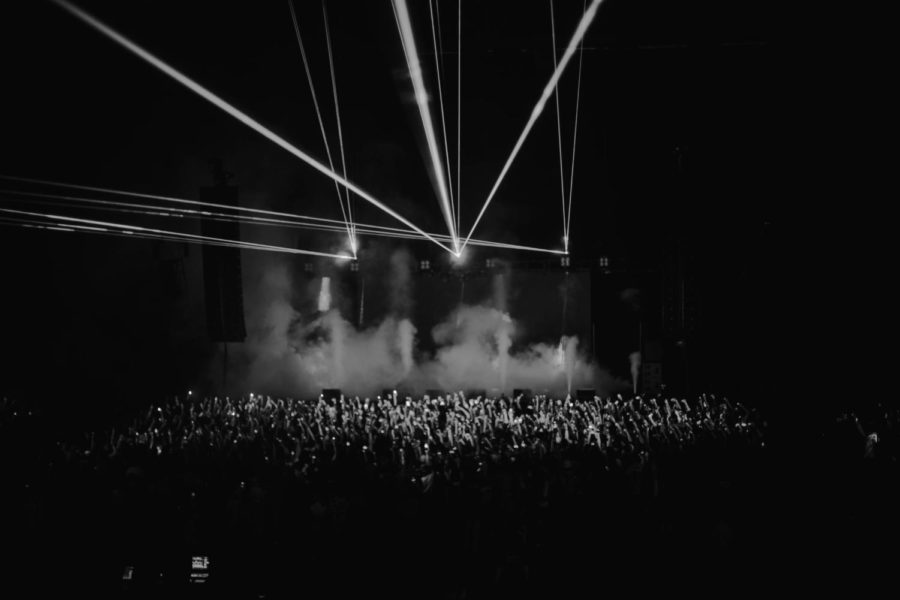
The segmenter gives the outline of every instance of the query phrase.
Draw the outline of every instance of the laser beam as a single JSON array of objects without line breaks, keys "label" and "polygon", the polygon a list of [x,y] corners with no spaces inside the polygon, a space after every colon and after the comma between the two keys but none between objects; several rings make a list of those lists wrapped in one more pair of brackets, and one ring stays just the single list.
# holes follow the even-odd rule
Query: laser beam
[{"label": "laser beam", "polygon": [[[573,133],[572,155],[570,165],[569,193],[568,202],[567,219],[565,229],[565,250],[568,251],[570,236],[570,226],[572,210],[572,202],[574,186],[575,159],[576,155],[578,122],[580,107],[580,101],[584,47],[584,41],[582,37],[579,47],[578,78],[577,77],[576,100]],[[583,1],[583,12],[585,12],[587,5],[586,0]]]},{"label": "laser beam", "polygon": [[[158,205],[150,205],[67,195],[4,189],[0,189],[0,195],[13,196],[21,196],[38,200],[20,200],[56,206],[71,206],[71,203],[94,205],[100,210],[138,214],[154,217],[180,217],[244,223],[268,226],[281,226],[289,228],[335,232],[345,232],[345,223],[339,220],[329,219],[269,211],[259,211],[266,214],[271,213],[292,217],[288,219],[239,214],[231,214],[207,210],[200,210]],[[423,240],[422,236],[404,229],[378,225],[357,223],[356,228],[359,235],[385,237],[394,239]],[[559,254],[565,253],[558,250],[539,248],[531,246],[483,240],[472,238],[469,243],[476,246]],[[197,201],[184,200],[182,201],[201,206],[235,208],[216,204]],[[450,242],[449,235],[430,233],[438,240]],[[57,200],[70,202],[51,202],[47,200]],[[302,219],[309,219],[314,222],[306,222]],[[172,200],[181,200],[172,198],[160,197]]]},{"label": "laser beam", "polygon": [[461,4],[462,0],[458,0],[457,58],[457,174],[456,193],[457,213],[456,218],[457,232],[461,231],[461,179],[460,175],[461,169],[461,35],[462,15]]},{"label": "laser beam", "polygon": [[431,25],[435,59],[435,65],[441,123],[447,178],[451,214],[455,215],[455,208],[454,193],[451,176],[450,157],[448,146],[447,132],[444,105],[442,88],[443,70],[443,60],[439,42],[440,31],[439,11],[438,14],[438,27],[437,32],[435,27],[434,8],[435,0],[429,0],[429,5],[431,20]]},{"label": "laser beam", "polygon": [[65,0],[50,0],[55,4],[150,64],[187,88],[320,172],[336,181],[370,203],[447,251],[452,252],[449,248],[431,236],[407,219],[328,167],[301,150],[248,115],[209,90],[84,11]]},{"label": "laser beam", "polygon": [[[298,219],[331,223],[344,223],[341,221],[320,217],[275,211],[199,201],[167,196],[77,184],[0,174],[0,179],[50,186],[62,187],[79,190],[88,191],[161,201],[207,208],[216,208],[290,219]],[[381,226],[385,229],[407,232],[411,230]],[[16,192],[19,193],[35,195],[35,192]],[[202,214],[208,214],[208,211],[198,211]]]},{"label": "laser beam", "polygon": [[477,227],[484,213],[489,205],[535,123],[543,111],[550,96],[558,83],[561,76],[594,19],[598,9],[603,0],[592,0],[591,5],[584,14],[575,31],[561,60],[543,91],[514,147],[494,185],[486,199],[462,246],[464,248]]},{"label": "laser beam", "polygon": [[66,222],[68,224],[86,225],[102,227],[108,227],[123,230],[129,230],[134,232],[167,235],[181,238],[222,243],[238,244],[242,247],[250,249],[265,250],[294,254],[298,254],[345,259],[350,259],[350,256],[307,250],[294,249],[266,244],[231,240],[223,238],[163,230],[119,223],[52,214],[42,213],[12,209],[0,208],[0,212],[8,214],[43,218]]},{"label": "laser beam", "polygon": [[[347,174],[341,119],[337,89],[336,78],[327,12],[325,1],[323,0],[322,5],[324,25],[331,80],[337,127],[342,171],[342,175],[346,178]],[[355,228],[353,218],[351,200],[349,192],[345,190],[345,198],[351,233],[350,246],[355,257],[356,251]]]},{"label": "laser beam", "polygon": [[[76,225],[61,226],[49,225],[45,222],[34,220],[14,219],[0,216],[0,225],[17,226],[22,228],[54,231],[75,232],[132,239],[142,239],[173,242],[234,248],[244,250],[276,251],[281,252],[281,250],[247,247],[237,243],[226,243],[212,242],[208,240],[195,240],[172,236],[159,235],[144,233],[138,233],[128,230],[116,231],[92,227]],[[293,249],[285,248],[286,253]]]},{"label": "laser beam", "polygon": [[425,134],[431,161],[431,165],[437,182],[439,203],[451,237],[453,241],[453,253],[459,253],[459,248],[457,234],[451,212],[446,180],[428,101],[428,95],[425,87],[421,64],[418,55],[414,38],[407,4],[405,0],[392,0],[410,77],[414,88],[414,94]]},{"label": "laser beam", "polygon": [[[299,25],[293,3],[293,0],[288,0],[292,21],[308,83],[310,88],[320,130],[326,151],[326,155],[330,169],[334,171],[335,169],[330,147],[325,129],[321,111],[319,105],[309,64],[299,27]],[[334,182],[342,215],[345,220],[348,237],[353,245],[353,234],[350,220],[344,207],[344,202],[342,196],[342,186],[336,181]],[[346,169],[343,174],[346,175]]]},{"label": "laser beam", "polygon": [[[559,94],[559,86],[555,86],[554,91],[556,114],[556,119],[558,138],[560,181],[563,233],[564,239],[567,243],[568,237],[566,205],[566,194],[563,159],[563,149],[561,125],[561,116]],[[556,40],[554,6],[553,0],[550,0],[550,13],[551,33],[553,64],[557,66]]]},{"label": "laser beam", "polygon": [[53,225],[47,225],[48,221],[43,221],[35,219],[22,219],[0,216],[0,225],[16,225],[23,228],[86,233],[120,237],[126,237],[130,239],[146,239],[207,245],[222,247],[231,247],[241,249],[259,249],[245,247],[239,243],[226,243],[212,242],[208,240],[194,240],[177,237],[144,233],[138,233],[128,230],[117,231],[103,228],[72,224],[64,227]]}]

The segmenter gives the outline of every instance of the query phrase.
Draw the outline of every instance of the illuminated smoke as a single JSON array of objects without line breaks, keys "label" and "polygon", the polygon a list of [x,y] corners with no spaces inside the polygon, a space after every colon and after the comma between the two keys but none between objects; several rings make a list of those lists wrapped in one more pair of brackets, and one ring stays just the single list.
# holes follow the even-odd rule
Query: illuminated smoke
[{"label": "illuminated smoke", "polygon": [[348,331],[352,326],[342,318],[337,310],[331,310],[326,315],[325,322],[328,333],[329,332],[331,355],[331,368],[330,379],[332,387],[343,387],[347,382],[345,377],[346,355],[345,348],[347,340]]},{"label": "illuminated smoke", "polygon": [[629,354],[630,368],[632,379],[633,393],[637,395],[639,377],[642,361],[642,357],[640,352],[636,351]]},{"label": "illuminated smoke", "polygon": [[322,313],[329,312],[331,306],[330,277],[322,277],[321,282],[320,290],[318,298],[318,311]]},{"label": "illuminated smoke", "polygon": [[507,313],[508,302],[507,283],[508,277],[507,279],[508,266],[504,272],[498,272],[493,274],[492,279],[492,287],[494,308],[503,313]]},{"label": "illuminated smoke", "polygon": [[402,370],[402,378],[404,379],[408,377],[414,367],[414,349],[416,329],[409,319],[402,319],[397,326],[397,341],[401,358]]},{"label": "illuminated smoke", "polygon": [[497,346],[497,363],[500,376],[499,379],[499,386],[501,390],[506,390],[509,360],[509,352],[512,345],[512,334],[513,326],[512,321],[509,315],[502,312],[500,322],[495,332],[495,338]]},{"label": "illuminated smoke", "polygon": [[413,257],[407,249],[398,249],[391,253],[389,261],[390,270],[388,274],[390,301],[390,312],[401,318],[408,317],[412,310],[413,306],[412,274],[413,264]]},{"label": "illuminated smoke", "polygon": [[578,341],[577,337],[571,336],[563,336],[561,342],[564,354],[564,369],[566,374],[567,394],[571,394],[576,372],[576,368],[579,361],[577,351],[578,345]]},{"label": "illuminated smoke", "polygon": [[[236,392],[250,389],[299,397],[315,397],[323,387],[340,387],[346,394],[371,396],[386,388],[422,394],[427,388],[449,391],[483,389],[493,394],[511,393],[514,388],[528,388],[540,393],[565,394],[579,387],[592,387],[605,394],[628,390],[629,382],[617,381],[579,353],[577,337],[565,337],[557,344],[516,345],[520,329],[514,318],[493,306],[502,295],[485,298],[485,305],[461,305],[429,332],[417,332],[413,321],[393,313],[373,327],[358,329],[339,313],[342,303],[339,286],[330,285],[332,299],[328,312],[304,315],[290,303],[299,301],[287,260],[272,261],[278,255],[260,255],[248,260],[245,280],[248,338],[245,344],[229,350]],[[432,354],[416,354],[416,336],[429,335],[437,348]],[[318,280],[305,290],[314,307],[323,287]],[[388,274],[389,281],[397,280],[397,273]],[[221,363],[221,356],[211,364]]]}]

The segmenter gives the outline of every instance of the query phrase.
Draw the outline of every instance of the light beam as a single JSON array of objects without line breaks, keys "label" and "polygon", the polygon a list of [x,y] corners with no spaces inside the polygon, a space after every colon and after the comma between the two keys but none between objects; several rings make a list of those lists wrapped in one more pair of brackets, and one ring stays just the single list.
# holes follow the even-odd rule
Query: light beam
[{"label": "light beam", "polygon": [[461,27],[462,21],[461,0],[458,0],[458,20],[457,61],[457,171],[456,194],[457,213],[456,218],[457,232],[461,231],[461,179],[460,175],[461,169]]},{"label": "light beam", "polygon": [[[554,91],[556,114],[556,119],[558,138],[560,181],[563,233],[565,239],[568,240],[568,230],[567,226],[568,222],[566,210],[566,195],[564,171],[563,158],[563,149],[561,125],[561,116],[559,94],[559,86],[555,86]],[[554,5],[553,0],[550,0],[550,16],[553,65],[557,65]]]},{"label": "light beam", "polygon": [[336,181],[370,203],[447,251],[451,251],[450,249],[399,214],[351,182],[287,141],[220,97],[109,27],[89,14],[65,0],[50,0],[96,30],[114,41],[192,91],[263,136],[292,154],[318,171]]},{"label": "light beam", "polygon": [[462,246],[464,248],[473,234],[483,215],[493,198],[536,121],[543,111],[547,101],[555,88],[568,63],[574,54],[578,45],[584,37],[595,17],[598,9],[603,0],[592,0],[591,4],[579,23],[560,62],[542,93],[500,174],[484,203]]},{"label": "light beam", "polygon": [[[342,128],[333,56],[331,40],[326,7],[324,0],[322,3],[324,26],[329,64],[335,111],[340,153],[342,174],[346,179],[347,173]],[[355,225],[353,219],[351,200],[349,191],[345,190],[345,198],[351,233],[350,240],[351,247],[354,257],[356,256]]]},{"label": "light beam", "polygon": [[414,90],[414,94],[425,134],[433,170],[437,181],[439,201],[443,215],[453,242],[453,253],[459,252],[458,239],[453,219],[451,215],[449,199],[445,175],[428,102],[428,96],[425,86],[421,66],[416,47],[406,0],[392,0],[395,8],[395,13],[410,76]]},{"label": "light beam", "polygon": [[[566,235],[565,250],[568,252],[570,225],[572,210],[572,202],[574,186],[574,180],[575,162],[577,142],[578,120],[580,108],[580,100],[584,46],[584,40],[582,39],[579,46],[579,54],[578,73],[576,93],[575,118],[574,120],[572,154],[570,168],[569,191],[567,217],[566,228],[565,226]],[[586,11],[586,0],[583,1],[583,12]]]},{"label": "light beam", "polygon": [[[0,189],[0,195],[15,196],[23,196],[27,198],[38,198],[27,202],[60,206],[71,206],[62,202],[50,202],[44,199],[67,201],[99,206],[98,210],[142,214],[153,217],[182,217],[223,221],[237,221],[243,223],[271,226],[281,226],[290,228],[336,232],[345,231],[345,223],[337,220],[254,209],[243,209],[262,213],[287,216],[291,219],[284,219],[238,214],[231,214],[207,210],[199,210],[157,205],[151,205],[57,194]],[[423,240],[422,236],[404,229],[371,224],[356,224],[358,234],[396,239]],[[469,243],[473,245],[493,248],[563,254],[563,251],[472,238]],[[172,198],[163,196],[141,195],[159,199],[182,202],[207,207],[237,208],[218,204]],[[433,237],[441,241],[450,242],[449,235],[431,233]],[[0,175],[0,178],[25,179]],[[89,186],[71,186],[81,190]],[[70,184],[58,183],[54,185],[66,186]],[[124,194],[140,194],[127,192],[120,192]],[[310,220],[314,222],[304,222],[303,219]]]},{"label": "light beam", "polygon": [[438,30],[435,29],[434,8],[435,0],[429,0],[429,7],[431,14],[431,24],[435,58],[435,68],[437,76],[438,95],[441,121],[445,163],[446,163],[447,183],[451,211],[451,215],[455,215],[455,206],[454,193],[451,175],[450,156],[449,152],[445,114],[442,89],[443,69],[443,58],[439,43],[440,35],[440,28],[439,11],[438,14]]},{"label": "light beam", "polygon": [[[325,148],[328,162],[330,169],[334,171],[334,164],[324,124],[315,89],[310,67],[302,39],[296,14],[293,4],[293,0],[288,0],[293,26],[298,43],[304,68],[309,86],[311,91],[312,98]],[[352,245],[353,238],[353,234],[350,220],[344,207],[344,202],[342,196],[342,189],[339,183],[336,181],[334,182],[342,215],[345,220],[348,237]],[[346,176],[346,169],[343,174]]]},{"label": "light beam", "polygon": [[208,241],[218,243],[238,244],[242,247],[249,249],[266,250],[295,254],[299,254],[335,258],[350,259],[350,256],[306,250],[295,249],[265,244],[231,240],[223,238],[148,228],[139,226],[60,215],[10,209],[0,208],[0,212],[8,214],[43,218],[66,222],[68,224],[86,225],[101,227],[109,227],[122,230],[129,230],[133,232],[163,235],[202,241]]}]

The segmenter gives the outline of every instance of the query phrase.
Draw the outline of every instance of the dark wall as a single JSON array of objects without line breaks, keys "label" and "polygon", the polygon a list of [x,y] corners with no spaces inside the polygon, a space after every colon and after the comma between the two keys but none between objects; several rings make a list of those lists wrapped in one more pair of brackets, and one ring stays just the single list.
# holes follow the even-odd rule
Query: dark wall
[{"label": "dark wall", "polygon": [[[194,284],[199,249],[137,240],[123,242],[76,233],[66,234],[4,228],[0,241],[0,274],[3,292],[0,296],[0,329],[4,340],[0,347],[0,386],[5,393],[34,398],[79,410],[105,410],[117,402],[163,395],[184,386],[203,362],[207,346],[203,324],[202,295]],[[65,244],[58,237],[68,235]]]}]

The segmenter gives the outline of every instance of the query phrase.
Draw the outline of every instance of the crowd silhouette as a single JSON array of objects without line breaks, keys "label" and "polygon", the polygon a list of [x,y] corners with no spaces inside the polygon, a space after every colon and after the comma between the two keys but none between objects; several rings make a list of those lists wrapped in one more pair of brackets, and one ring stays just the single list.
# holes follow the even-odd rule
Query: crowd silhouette
[{"label": "crowd silhouette", "polygon": [[[71,549],[72,576],[151,590],[188,582],[188,555],[210,556],[209,586],[251,592],[280,589],[295,579],[323,585],[336,582],[416,597],[493,597],[553,590],[589,574],[588,563],[601,557],[610,565],[638,551],[647,561],[690,549],[713,557],[729,552],[738,529],[751,536],[750,526],[729,516],[737,503],[750,502],[734,473],[750,471],[765,447],[764,423],[753,408],[710,394],[691,399],[639,397],[580,400],[545,396],[469,397],[462,393],[412,398],[394,393],[381,398],[321,397],[312,401],[254,395],[240,398],[177,398],[141,411],[130,422],[55,443],[39,455],[44,469],[31,468],[23,497],[37,525],[34,540],[63,539],[57,550],[77,540],[104,539],[96,555]],[[384,573],[404,563],[404,583],[397,588]],[[560,582],[548,574],[576,567],[574,576]],[[355,574],[350,581],[341,577],[348,568]]]}]

